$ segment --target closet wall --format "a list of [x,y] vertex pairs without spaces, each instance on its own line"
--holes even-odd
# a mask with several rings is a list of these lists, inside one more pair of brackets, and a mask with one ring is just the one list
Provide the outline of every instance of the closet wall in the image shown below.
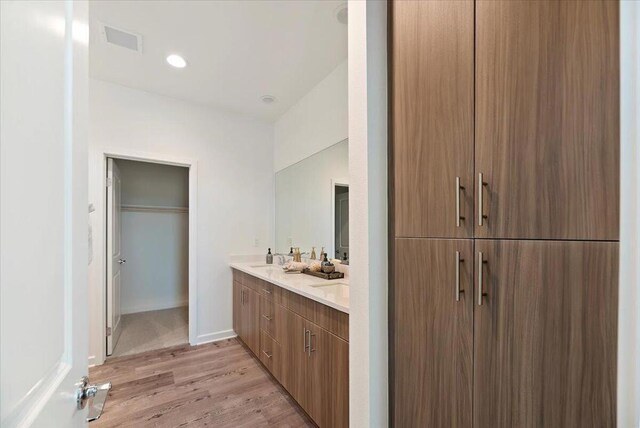
[[122,269],[122,292],[121,307],[124,314],[184,306],[188,305],[188,168],[143,162],[123,160],[116,160],[120,171],[122,187],[122,253],[127,262]]
[[619,56],[618,3],[613,1],[570,2],[454,1],[443,2],[393,1],[390,6],[391,165],[391,244],[390,331],[391,421],[394,426],[508,427],[515,426],[615,426],[619,200]]

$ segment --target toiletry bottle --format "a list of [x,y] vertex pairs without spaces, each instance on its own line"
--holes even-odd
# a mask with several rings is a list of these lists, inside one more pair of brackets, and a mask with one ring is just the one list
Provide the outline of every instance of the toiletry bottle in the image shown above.
[[271,251],[270,247],[266,256],[266,264],[273,264],[273,256],[271,252]]
[[288,255],[293,257],[294,255],[293,247],[290,247],[290,253]]

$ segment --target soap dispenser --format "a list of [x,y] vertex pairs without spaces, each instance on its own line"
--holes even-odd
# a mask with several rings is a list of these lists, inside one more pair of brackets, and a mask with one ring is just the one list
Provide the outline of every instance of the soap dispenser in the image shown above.
[[273,256],[271,252],[271,251],[270,247],[266,256],[266,264],[273,264]]

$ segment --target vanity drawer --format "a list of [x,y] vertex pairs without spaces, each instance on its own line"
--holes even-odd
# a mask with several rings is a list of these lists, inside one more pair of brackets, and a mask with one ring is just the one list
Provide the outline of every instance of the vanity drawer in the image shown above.
[[273,337],[276,337],[276,324],[275,303],[264,296],[264,295],[260,297],[260,325],[262,329],[268,333]]
[[261,330],[260,335],[260,353],[259,357],[261,361],[276,379],[280,381],[281,375],[281,365],[280,346],[265,330]]
[[281,299],[281,288],[278,286],[268,282],[261,280],[259,282],[259,293],[268,299],[277,302]]

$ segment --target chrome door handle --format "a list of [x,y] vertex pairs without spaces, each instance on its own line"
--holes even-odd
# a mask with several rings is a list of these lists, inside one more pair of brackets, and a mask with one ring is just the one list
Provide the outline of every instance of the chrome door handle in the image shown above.
[[456,251],[455,272],[455,293],[456,301],[460,301],[460,294],[465,292],[460,287],[460,263],[464,262],[465,261],[461,257],[460,251]]
[[309,338],[308,353],[308,357],[311,357],[311,352],[315,352],[317,350],[312,348],[312,345],[311,338],[316,335],[312,333],[309,329]]
[[459,227],[461,226],[461,220],[463,220],[466,218],[463,216],[461,216],[460,195],[460,191],[465,189],[464,186],[461,186],[460,181],[460,177],[456,177],[456,190],[455,188],[456,196],[456,226]]
[[307,343],[307,333],[311,333],[307,329],[303,327],[304,337],[303,342],[304,340],[304,347],[303,352],[306,353],[307,351],[308,346]]
[[120,259],[117,261],[119,264],[123,264],[127,262],[127,260],[125,259]]
[[479,173],[478,190],[478,205],[479,209],[478,214],[478,225],[483,226],[484,221],[487,217],[483,211],[483,198],[484,188],[488,183],[485,182],[483,178],[483,173]]
[[478,256],[478,266],[479,264],[478,271],[478,306],[481,306],[483,304],[482,301],[483,296],[487,296],[487,292],[483,292],[483,265],[488,262],[483,258],[483,253],[479,251]]

